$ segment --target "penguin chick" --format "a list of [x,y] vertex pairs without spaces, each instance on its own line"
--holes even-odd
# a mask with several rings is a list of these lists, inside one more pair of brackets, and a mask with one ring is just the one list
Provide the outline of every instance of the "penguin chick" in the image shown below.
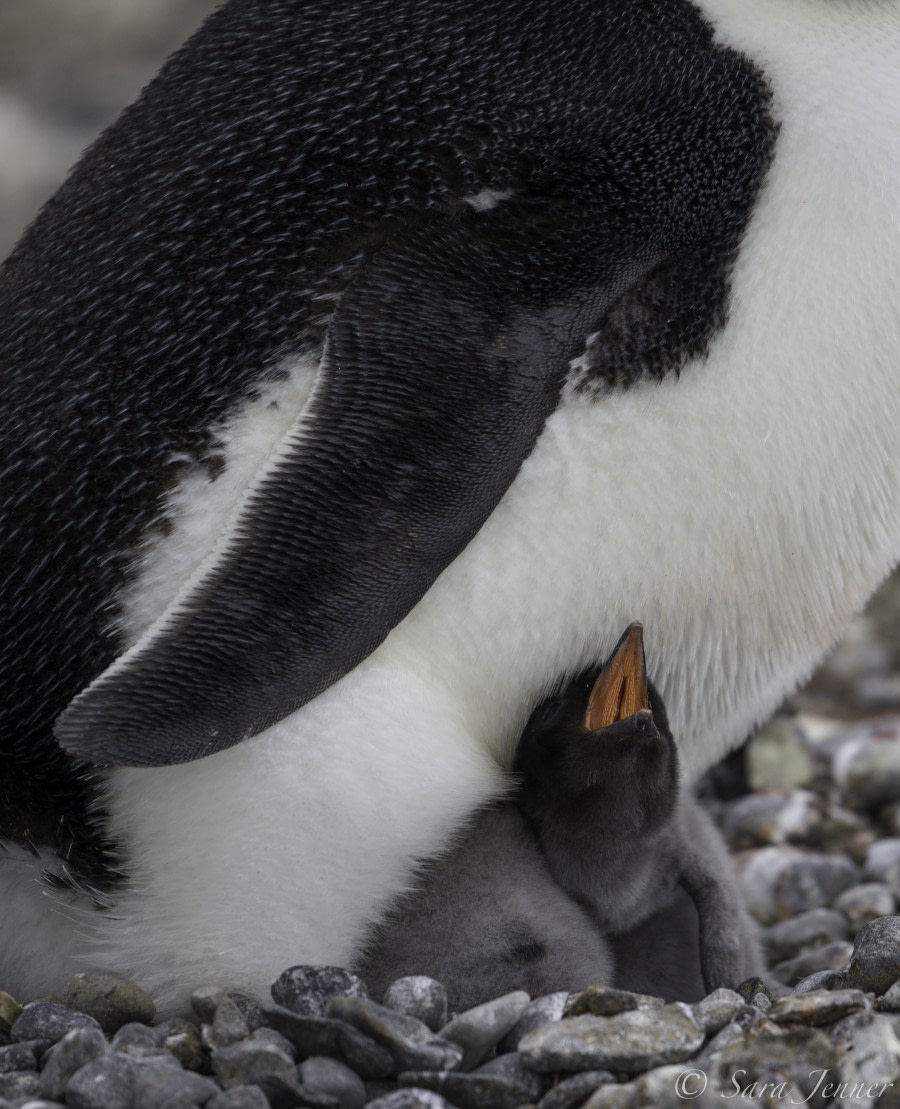
[[558,990],[575,991],[593,983],[608,983],[690,1001],[721,985],[732,985],[761,970],[762,960],[752,923],[742,908],[725,847],[713,825],[690,797],[679,795],[678,759],[661,698],[647,682],[640,625],[631,625],[603,669],[583,674],[535,710],[519,740],[513,764],[522,781],[507,802],[484,809],[458,843],[419,874],[419,886],[398,899],[374,931],[357,969],[377,997],[396,977],[426,973],[446,983],[452,1007],[460,1010],[514,989],[526,989],[534,996]]
[[589,911],[617,954],[616,985],[686,998],[735,984],[761,970],[762,960],[754,926],[743,906],[720,834],[692,796],[680,788],[678,755],[661,698],[647,678],[641,624],[629,626],[604,668],[579,675],[557,696],[542,703],[529,720],[516,749],[513,767],[522,779],[516,799],[560,888]]

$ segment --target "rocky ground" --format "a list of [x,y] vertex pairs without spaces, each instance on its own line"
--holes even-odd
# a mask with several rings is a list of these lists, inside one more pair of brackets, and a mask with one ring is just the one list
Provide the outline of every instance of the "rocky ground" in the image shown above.
[[[193,1019],[154,1025],[152,1003],[134,983],[74,979],[58,999],[25,1006],[0,992],[0,1109],[9,1106],[152,1107],[379,1106],[383,1109],[418,1106],[573,1108],[577,1106],[717,1105],[730,1100],[774,1107],[789,1104],[900,1106],[900,675],[900,578],[888,582],[821,670],[767,727],[705,782],[705,796],[731,846],[745,896],[763,928],[772,971],[792,993],[778,998],[757,981],[686,1007],[599,987],[574,998],[560,993],[534,1001],[515,993],[450,1020],[440,984],[407,979],[373,1002],[359,982],[339,972],[286,971],[273,987],[273,1000],[228,996],[198,982]],[[208,0],[26,0],[0,5],[0,254],[4,254],[80,150],[152,74],[160,58],[215,5]]]

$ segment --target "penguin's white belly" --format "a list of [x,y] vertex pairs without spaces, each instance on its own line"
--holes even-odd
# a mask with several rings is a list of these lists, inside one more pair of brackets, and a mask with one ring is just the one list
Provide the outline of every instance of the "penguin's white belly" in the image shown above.
[[[134,972],[171,1003],[203,976],[258,990],[291,962],[344,962],[361,940],[367,919],[408,880],[414,860],[437,850],[471,810],[502,787],[502,767],[525,716],[556,677],[604,656],[630,620],[646,627],[649,672],[662,690],[688,773],[694,775],[742,738],[802,679],[900,555],[900,255],[900,157],[891,87],[867,91],[866,135],[858,133],[861,107],[847,101],[803,115],[776,83],[776,107],[783,124],[776,157],[735,268],[730,319],[705,360],[686,365],[681,375],[595,400],[567,394],[509,492],[468,547],[373,655],[317,699],[256,738],[194,764],[154,770],[115,770],[108,778],[113,833],[123,839],[136,874],[112,919],[103,920],[100,959]],[[199,491],[204,513],[193,511],[191,490],[182,490],[182,515],[165,547],[153,548],[124,604],[124,623],[137,638],[217,543],[224,516],[297,414],[309,388],[310,369],[299,368],[269,417],[259,405],[235,425],[227,476]],[[868,155],[878,145],[878,172]]]

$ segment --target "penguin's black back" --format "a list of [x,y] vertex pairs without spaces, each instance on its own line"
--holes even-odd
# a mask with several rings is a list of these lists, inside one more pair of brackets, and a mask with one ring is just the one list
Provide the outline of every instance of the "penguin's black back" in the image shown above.
[[318,349],[328,323],[317,295],[340,293],[380,244],[430,214],[441,218],[484,189],[548,200],[580,182],[627,223],[630,210],[672,227],[676,257],[647,284],[641,301],[620,305],[596,348],[594,377],[604,387],[627,385],[637,371],[663,374],[703,348],[723,317],[729,267],[768,156],[772,133],[763,78],[746,59],[713,44],[711,27],[684,0],[537,0],[524,6],[516,0],[327,0],[231,0],[175,55],[135,104],[91,148],[0,270],[2,639],[1,834],[70,848],[93,787],[51,739],[53,719],[122,649],[112,625],[139,538],[164,524],[162,499],[186,467],[216,466],[215,426],[228,419],[286,354]]

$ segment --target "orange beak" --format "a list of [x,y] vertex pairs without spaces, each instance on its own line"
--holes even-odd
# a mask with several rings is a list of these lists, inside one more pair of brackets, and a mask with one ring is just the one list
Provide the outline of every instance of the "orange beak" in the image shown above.
[[596,731],[629,717],[643,709],[649,710],[648,686],[641,624],[636,622],[627,629],[594,685],[588,700],[583,726],[588,730]]

